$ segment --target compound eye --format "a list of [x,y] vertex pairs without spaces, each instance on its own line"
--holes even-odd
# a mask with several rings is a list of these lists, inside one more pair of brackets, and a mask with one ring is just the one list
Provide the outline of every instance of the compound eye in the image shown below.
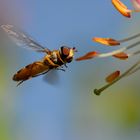
[[65,46],[61,47],[61,52],[63,56],[67,57],[69,55],[70,51],[71,50],[67,47],[63,47]]

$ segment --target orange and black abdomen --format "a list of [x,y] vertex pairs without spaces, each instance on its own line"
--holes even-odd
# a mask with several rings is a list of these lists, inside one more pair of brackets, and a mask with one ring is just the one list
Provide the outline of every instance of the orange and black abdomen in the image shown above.
[[39,62],[35,62],[33,63],[28,65],[20,70],[13,76],[13,80],[16,81],[22,81],[30,79],[29,78],[37,76],[37,75],[42,73],[48,70],[49,68],[50,70],[49,66],[43,64],[43,62],[41,62],[37,61]]

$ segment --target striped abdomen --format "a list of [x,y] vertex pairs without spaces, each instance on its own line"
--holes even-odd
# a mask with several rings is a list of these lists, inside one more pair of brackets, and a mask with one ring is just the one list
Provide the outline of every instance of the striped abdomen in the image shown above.
[[45,72],[50,69],[50,66],[45,65],[41,62],[35,62],[33,63],[28,65],[24,68],[23,68],[16,73],[13,77],[13,80],[16,81],[23,81],[27,80],[32,77],[34,77],[44,72]]

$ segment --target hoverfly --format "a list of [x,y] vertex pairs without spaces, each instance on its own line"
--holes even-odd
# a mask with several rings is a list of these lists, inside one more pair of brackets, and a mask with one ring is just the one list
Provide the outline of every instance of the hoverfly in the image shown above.
[[17,86],[24,82],[25,81],[31,78],[46,74],[48,72],[51,70],[55,69],[57,70],[61,70],[65,71],[63,68],[63,64],[66,68],[67,67],[66,63],[70,63],[73,60],[74,54],[76,51],[75,47],[71,48],[70,48],[66,46],[61,46],[59,50],[53,50],[51,51],[50,49],[46,48],[39,44],[35,41],[28,35],[22,31],[21,31],[17,29],[12,25],[1,25],[1,27],[8,35],[18,46],[23,46],[21,47],[27,46],[31,49],[37,52],[41,52],[46,54],[45,55],[43,59],[39,61],[33,62],[33,63],[28,65],[21,69],[13,76],[13,80],[19,82],[17,85]]

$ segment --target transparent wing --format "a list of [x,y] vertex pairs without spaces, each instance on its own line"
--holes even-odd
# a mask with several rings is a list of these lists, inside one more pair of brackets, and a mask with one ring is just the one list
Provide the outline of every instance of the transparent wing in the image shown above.
[[59,85],[60,81],[60,76],[57,70],[54,69],[50,71],[45,75],[44,74],[43,80],[49,84],[52,85],[56,85],[54,86]]
[[1,27],[8,35],[17,45],[25,48],[31,49],[38,52],[42,52],[49,53],[50,51],[49,49],[44,47],[35,41],[28,35],[22,31],[21,31],[17,29],[12,25],[1,25]]

